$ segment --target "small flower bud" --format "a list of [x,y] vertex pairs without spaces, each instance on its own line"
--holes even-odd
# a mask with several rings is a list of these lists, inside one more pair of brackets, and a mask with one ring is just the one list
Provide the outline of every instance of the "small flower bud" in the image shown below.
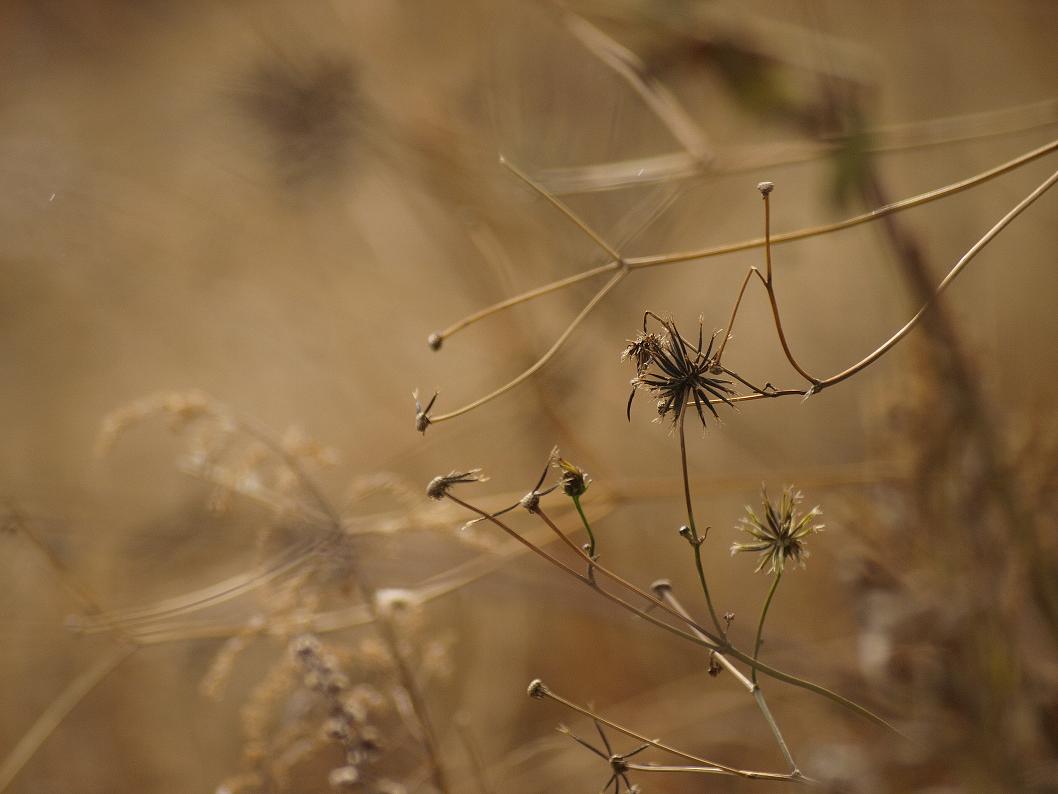
[[444,339],[445,338],[438,333],[434,332],[429,335],[427,341],[428,346],[431,350],[435,351],[439,350],[442,346]]
[[530,682],[527,691],[529,697],[542,700],[549,691],[547,687],[541,679],[535,679]]
[[757,187],[758,191],[764,196],[766,196],[772,192],[774,188],[774,183],[766,181],[758,184]]

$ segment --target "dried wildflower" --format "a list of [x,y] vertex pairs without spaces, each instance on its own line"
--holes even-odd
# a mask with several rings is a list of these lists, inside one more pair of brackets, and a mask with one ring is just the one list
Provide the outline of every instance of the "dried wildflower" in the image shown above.
[[413,398],[415,402],[416,418],[416,430],[424,434],[431,422],[428,415],[434,404],[438,396],[438,392],[435,392],[428,402],[424,407],[421,402],[418,391],[413,391]]
[[641,389],[646,389],[656,400],[659,417],[672,415],[674,423],[679,421],[689,403],[693,403],[704,427],[707,423],[705,409],[719,419],[713,400],[734,406],[729,398],[734,394],[730,381],[717,376],[724,373],[713,353],[715,334],[711,338],[707,348],[703,348],[703,326],[700,319],[698,343],[696,347],[682,337],[673,321],[660,320],[664,331],[662,335],[643,333],[625,350],[624,357],[635,360],[637,374],[633,381],[626,411],[629,420],[634,395]]
[[822,512],[817,505],[802,516],[797,508],[803,499],[803,494],[789,486],[785,488],[778,506],[772,504],[765,489],[762,485],[763,520],[750,506],[746,507],[747,515],[740,519],[738,529],[750,535],[754,539],[746,543],[734,543],[731,548],[732,555],[741,552],[757,552],[761,554],[761,560],[754,572],[759,572],[768,564],[767,573],[782,573],[787,559],[803,566],[808,553],[804,546],[805,539],[810,535],[822,530],[825,525],[813,522]]
[[430,499],[441,500],[446,496],[448,490],[452,485],[476,482],[482,482],[488,479],[481,474],[481,469],[473,469],[466,472],[452,472],[448,475],[435,477],[428,485],[425,493]]
[[559,450],[556,446],[551,452],[551,465],[562,472],[560,482],[563,491],[570,497],[578,497],[584,494],[592,481],[587,473],[572,463],[560,456]]

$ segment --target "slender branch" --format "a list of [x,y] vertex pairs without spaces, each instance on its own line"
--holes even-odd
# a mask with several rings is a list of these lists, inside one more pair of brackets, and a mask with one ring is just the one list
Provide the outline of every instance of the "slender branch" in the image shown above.
[[453,335],[460,330],[500,312],[506,309],[563,289],[601,274],[618,270],[621,266],[617,260],[605,264],[517,295],[472,313],[442,330],[431,335],[431,346],[439,348],[443,340]]
[[[841,147],[848,139],[848,135],[841,134],[814,141],[792,141],[763,146],[755,145],[728,148],[717,156],[705,167],[699,159],[685,151],[681,151],[582,166],[553,168],[540,171],[538,177],[548,190],[558,195],[580,194],[702,176],[711,178],[805,163],[825,157]],[[1052,125],[1058,122],[1058,100],[1051,98],[1044,101],[995,110],[873,128],[863,131],[869,143],[864,151],[873,154],[913,150],[966,141],[1005,136]]]
[[0,793],[7,788],[26,764],[73,709],[101,682],[138,649],[135,645],[123,644],[113,648],[94,665],[81,673],[64,689],[62,693],[45,708],[0,765]]
[[[959,259],[938,286],[931,297],[912,318],[885,342],[863,359],[844,370],[823,380],[818,381],[808,390],[790,389],[769,391],[729,398],[731,402],[742,402],[768,398],[796,395],[806,396],[841,382],[857,374],[882,357],[900,341],[919,323],[930,308],[968,264],[1002,231],[1019,215],[1038,199],[1058,181],[1058,170],[1036,188],[1005,215]],[[710,402],[716,404],[719,400],[711,398]]]
[[548,350],[532,365],[508,383],[485,396],[446,414],[430,417],[430,424],[436,424],[457,417],[483,405],[511,390],[529,378],[547,364],[564,344],[573,332],[607,294],[627,276],[627,270],[621,269],[610,278],[604,285],[590,300]]
[[773,188],[773,183],[765,182],[758,185],[758,189],[761,193],[764,203],[765,252],[766,260],[766,274],[763,280],[770,304],[774,322],[781,346],[787,359],[793,368],[807,380],[814,384],[818,383],[818,379],[808,373],[798,362],[793,355],[786,337],[781,320],[774,284],[772,265],[770,222],[770,194]]
[[[753,652],[753,658],[758,660],[760,648],[762,641],[762,633],[767,614],[782,576],[782,571],[777,571],[773,579],[761,612],[755,637]],[[754,683],[757,683],[757,672],[755,668],[751,672],[751,676]]]
[[711,618],[719,636],[723,637],[725,633],[717,614],[712,601],[705,574],[701,554],[701,546],[705,538],[698,533],[693,515],[687,459],[685,434],[686,400],[680,410],[678,425],[678,432],[680,443],[680,449],[681,471],[690,532],[689,541],[693,549],[697,571],[704,596]]
[[622,255],[608,243],[584,221],[568,207],[545,188],[518,167],[501,155],[500,163],[513,173],[520,180],[548,201],[614,260],[618,262],[622,261]]
[[791,780],[796,779],[790,774],[772,773],[743,770],[704,758],[670,746],[657,739],[652,739],[633,730],[612,721],[553,692],[541,682],[535,680],[531,686],[534,696],[548,698],[582,715],[592,719],[603,725],[646,744],[654,748],[678,757],[716,769],[716,773],[754,779]]
[[892,348],[918,324],[926,312],[965,267],[982,250],[1011,222],[1049,189],[1058,181],[1058,171],[1056,171],[1020,202],[998,222],[976,243],[962,256],[939,285],[931,298],[906,324],[881,346],[858,363],[820,383],[819,388],[830,386],[846,379],[862,370],[877,360]]
[[[810,691],[843,706],[876,724],[902,736],[892,725],[866,708],[823,686],[797,677],[762,663],[734,647],[725,639],[713,635],[692,619],[678,613],[663,601],[628,582],[602,565],[595,563],[595,569],[611,580],[642,597],[653,605],[673,615],[696,632],[692,634],[676,628],[594,584],[587,578],[523,537],[494,516],[446,492],[444,496],[457,504],[491,522],[534,552],[565,572],[590,587],[602,596],[667,631],[712,651],[719,650],[773,678]],[[586,558],[583,551],[578,550],[581,557]],[[697,632],[708,638],[703,640]],[[538,510],[537,515],[544,517]]]
[[[741,683],[753,697],[757,705],[770,729],[783,756],[791,768],[791,774],[795,776],[802,776],[798,766],[793,757],[777,723],[768,706],[763,693],[755,678],[755,667],[752,671],[754,675],[753,681],[748,678],[735,666],[731,663],[723,652],[717,651],[711,655]],[[653,585],[654,591],[669,604],[683,614],[688,614],[676,598],[668,581],[662,580]]]
[[[960,181],[924,193],[891,203],[841,221],[801,229],[772,236],[771,242],[776,245],[828,234],[850,228],[941,199],[980,185],[1058,150],[1058,138],[1002,164]],[[626,259],[628,267],[634,269],[662,266],[762,247],[766,243],[762,237],[737,243],[690,251]]]
[[[620,256],[613,261],[538,287],[479,310],[459,320],[430,337],[431,346],[438,349],[444,339],[477,322],[507,309],[566,288],[604,273],[669,265],[696,259],[703,259],[763,247],[766,242],[764,238],[755,238],[732,243],[691,251],[625,259],[623,263]],[[929,203],[980,185],[1058,150],[1058,140],[1054,140],[1004,163],[960,181],[880,207],[835,223],[807,227],[772,236],[771,243],[775,245],[807,239],[828,234],[876,220],[885,216]],[[554,200],[553,193],[533,182],[545,197]],[[559,347],[568,337],[568,333],[560,339]]]

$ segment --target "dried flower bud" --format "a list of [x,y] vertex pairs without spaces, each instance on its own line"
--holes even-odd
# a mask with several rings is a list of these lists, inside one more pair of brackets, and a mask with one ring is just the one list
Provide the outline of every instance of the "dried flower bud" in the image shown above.
[[561,457],[557,447],[552,451],[551,460],[553,466],[562,472],[560,484],[564,493],[571,497],[578,497],[584,494],[592,481],[587,473],[574,464]]
[[527,691],[529,697],[537,699],[542,699],[549,691],[547,687],[541,679],[535,679],[530,682]]
[[435,477],[427,486],[426,494],[430,499],[441,500],[446,496],[448,490],[452,485],[476,482],[482,482],[488,479],[481,474],[481,469],[473,469],[466,472],[452,472],[447,475]]
[[766,181],[758,184],[756,189],[764,196],[766,196],[772,192],[774,188],[774,183]]
[[442,346],[444,339],[439,333],[435,332],[429,335],[427,341],[428,346],[431,350],[435,351],[439,350]]
[[416,418],[416,430],[424,434],[431,421],[428,415],[434,404],[438,396],[436,391],[424,408],[420,400],[418,391],[413,391],[413,397],[415,402]]

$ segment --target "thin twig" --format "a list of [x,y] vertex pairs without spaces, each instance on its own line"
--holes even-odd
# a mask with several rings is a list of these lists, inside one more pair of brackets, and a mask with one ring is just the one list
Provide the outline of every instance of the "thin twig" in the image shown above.
[[[768,706],[762,690],[757,682],[755,677],[756,669],[752,669],[754,676],[752,680],[748,678],[735,666],[730,661],[722,651],[715,651],[712,656],[741,683],[753,697],[757,705],[770,729],[783,756],[791,768],[791,776],[803,776],[798,767],[775,719]],[[671,583],[663,580],[656,583],[652,589],[667,603],[681,613],[688,614],[673,594]]]
[[633,730],[612,721],[555,693],[540,682],[534,682],[539,684],[535,691],[539,697],[546,697],[576,712],[595,720],[603,725],[655,748],[675,756],[707,766],[715,770],[717,774],[725,774],[744,778],[793,781],[799,779],[791,774],[760,772],[740,769],[707,759],[670,746],[657,739],[652,739]]
[[[724,638],[717,637],[693,620],[678,613],[658,598],[645,592],[600,564],[595,563],[595,569],[619,585],[635,593],[657,607],[677,617],[680,621],[708,638],[704,640],[695,634],[674,627],[596,585],[586,577],[532,543],[494,516],[446,492],[445,497],[491,522],[540,556],[586,585],[604,597],[665,630],[712,651],[719,650],[758,670],[768,676],[815,693],[849,709],[880,726],[902,735],[890,723],[859,704],[821,685],[802,679],[758,661],[733,646]],[[579,556],[586,557],[581,550]]]

